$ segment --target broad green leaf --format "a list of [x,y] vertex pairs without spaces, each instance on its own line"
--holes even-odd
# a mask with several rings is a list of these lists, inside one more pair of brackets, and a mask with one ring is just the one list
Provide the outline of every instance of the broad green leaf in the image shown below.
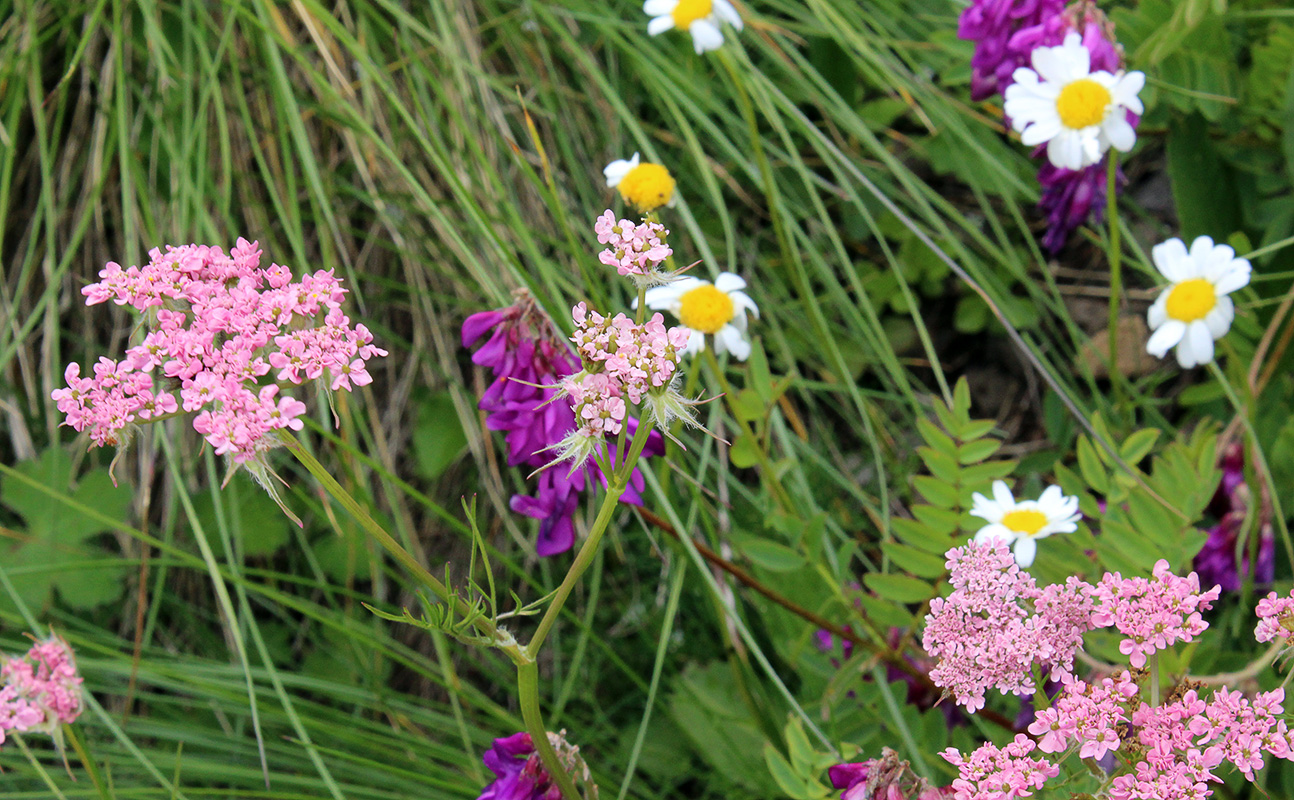
[[945,573],[945,559],[941,556],[893,542],[884,542],[881,546],[886,555],[899,567],[905,571],[922,578],[939,578]]
[[733,466],[740,468],[750,468],[760,462],[760,451],[759,444],[752,435],[741,435],[736,438],[729,450],[729,458]]
[[449,393],[439,392],[428,395],[419,402],[416,408],[416,421],[412,435],[412,449],[418,474],[428,480],[435,480],[466,451],[467,440]]
[[807,563],[803,555],[783,544],[753,536],[743,536],[734,540],[741,554],[754,563],[766,569],[777,572],[787,572],[804,567]]
[[864,582],[868,588],[874,591],[883,598],[900,603],[918,603],[934,597],[935,591],[929,582],[916,579],[905,575],[872,573],[864,576]]
[[[17,479],[5,478],[0,486],[0,501],[21,517],[25,527],[16,531],[17,543],[0,543],[0,554],[20,596],[35,611],[49,604],[55,589],[68,606],[78,609],[89,609],[120,597],[126,569],[115,561],[115,552],[93,542],[95,536],[108,529],[106,524]],[[130,508],[131,492],[128,486],[114,487],[106,469],[93,470],[74,482],[70,455],[62,447],[51,447],[37,459],[18,464],[15,470],[52,490],[113,520],[125,520]],[[0,606],[9,608],[9,600],[0,593]]]

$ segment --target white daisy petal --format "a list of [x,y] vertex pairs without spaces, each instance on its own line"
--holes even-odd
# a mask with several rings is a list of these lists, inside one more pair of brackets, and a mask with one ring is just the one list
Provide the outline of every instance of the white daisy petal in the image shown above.
[[1193,322],[1188,326],[1184,343],[1188,343],[1195,362],[1192,366],[1205,364],[1212,361],[1214,352],[1213,337],[1207,325],[1202,320]]
[[1234,263],[1245,265],[1240,268],[1234,266],[1229,270],[1221,275],[1214,284],[1215,292],[1220,295],[1226,295],[1248,285],[1250,281],[1252,269],[1247,261],[1241,259]]
[[717,49],[723,45],[723,34],[716,25],[708,19],[703,18],[695,21],[690,25],[689,30],[693,38],[695,52],[699,55],[711,50]]
[[990,540],[997,539],[1005,540],[1009,543],[1013,539],[1017,537],[1016,533],[999,524],[991,524],[981,528],[975,535],[974,540],[978,543],[983,543]]
[[1227,333],[1234,319],[1234,302],[1225,295],[1218,298],[1215,306],[1203,320],[1205,324],[1209,329],[1214,339],[1219,339]]
[[670,15],[674,11],[678,4],[678,0],[646,0],[643,5],[643,12],[650,16]]
[[1001,507],[1004,513],[1016,508],[1016,502],[1007,484],[1001,480],[996,480],[992,486],[992,490],[994,498]]
[[1058,167],[1074,170],[1081,169],[1084,165],[1084,157],[1082,139],[1078,132],[1068,129],[1062,128],[1061,132],[1048,142],[1047,153],[1052,164]]
[[1121,152],[1127,152],[1131,150],[1136,140],[1135,129],[1127,122],[1125,113],[1120,109],[1115,109],[1116,118],[1108,121],[1104,128],[1104,134],[1112,147]]
[[639,153],[634,153],[633,157],[628,160],[619,160],[613,161],[604,168],[603,172],[606,179],[608,188],[615,188],[625,176],[633,169],[639,165],[640,157]]
[[1152,259],[1155,265],[1164,277],[1173,282],[1179,282],[1196,277],[1185,246],[1181,239],[1173,238],[1154,246],[1152,250]]
[[1152,334],[1147,343],[1147,351],[1152,355],[1162,358],[1167,354],[1168,350],[1179,344],[1185,336],[1187,325],[1179,320],[1168,320]]
[[[1021,134],[1021,143],[1031,147],[1051,140],[1059,135],[1063,128],[1059,117],[1052,115],[1052,117],[1038,120],[1029,125]],[[1010,110],[1005,113],[1011,114]]]
[[755,303],[745,292],[737,291],[728,292],[728,294],[738,308],[744,311],[749,311],[757,320],[759,317],[759,310]]
[[1139,71],[1133,71],[1125,74],[1119,78],[1111,90],[1111,99],[1112,103],[1123,106],[1129,110],[1139,115],[1144,114],[1144,106],[1137,95],[1144,87],[1146,79],[1145,74]]
[[742,30],[744,26],[743,20],[733,5],[727,0],[714,0],[712,8],[713,14],[729,24],[738,31]]
[[691,330],[687,344],[684,349],[686,354],[692,355],[701,352],[705,349],[705,335],[699,331]]
[[716,344],[716,352],[726,351],[739,361],[744,361],[749,357],[751,350],[751,344],[734,325],[725,325],[715,336]]
[[1034,537],[1026,536],[1021,536],[1016,541],[1014,545],[1013,550],[1016,562],[1021,568],[1026,568],[1030,567],[1036,558],[1037,546]]
[[1167,313],[1166,308],[1169,291],[1163,291],[1148,310],[1148,327],[1152,330],[1156,330],[1164,324],[1167,320]]
[[723,272],[714,280],[714,286],[721,291],[730,294],[735,291],[743,289],[747,286],[746,281],[735,274],[730,272]]
[[655,17],[649,21],[647,29],[649,35],[655,36],[672,29],[675,27],[673,16],[669,14],[659,16]]

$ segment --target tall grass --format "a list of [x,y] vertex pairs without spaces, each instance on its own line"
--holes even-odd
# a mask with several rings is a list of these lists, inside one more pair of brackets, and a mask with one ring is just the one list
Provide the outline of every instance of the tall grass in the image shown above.
[[[323,406],[310,440],[341,482],[433,570],[461,581],[471,533],[460,498],[474,495],[500,580],[530,601],[555,587],[565,564],[533,560],[530,523],[506,508],[524,476],[504,466],[474,407],[482,382],[461,351],[457,327],[469,312],[507,304],[514,289],[527,288],[558,321],[579,298],[622,307],[630,298],[595,269],[590,221],[613,201],[600,168],[635,151],[670,167],[681,187],[671,244],[704,274],[727,270],[745,275],[763,314],[758,328],[774,374],[790,376],[787,402],[773,410],[771,448],[800,520],[822,519],[832,546],[885,539],[914,467],[912,423],[964,371],[1014,388],[1130,422],[1160,378],[1139,379],[1116,408],[1096,388],[1065,291],[1034,244],[1036,186],[1028,159],[1000,135],[1000,122],[965,101],[969,46],[954,39],[955,5],[923,2],[771,2],[742,6],[750,26],[718,55],[696,58],[684,36],[649,38],[635,2],[464,0],[438,2],[44,2],[0,3],[0,407],[6,420],[2,462],[13,465],[72,438],[49,399],[68,363],[122,350],[131,325],[124,312],[83,308],[79,291],[108,260],[137,264],[154,245],[257,238],[268,256],[297,270],[335,267],[351,290],[350,305],[391,352],[373,387],[338,407],[339,432]],[[43,620],[76,645],[95,704],[82,733],[103,780],[97,787],[73,756],[74,783],[52,749],[35,747],[43,778],[19,748],[0,748],[6,797],[96,797],[474,797],[488,777],[479,760],[490,739],[520,729],[507,663],[377,619],[361,605],[417,606],[406,576],[375,554],[354,523],[284,462],[289,502],[309,523],[268,552],[256,542],[278,522],[236,514],[256,488],[239,478],[228,493],[194,433],[178,420],[137,440],[116,471],[134,493],[130,520],[104,519],[115,561],[130,569],[119,602],[87,611],[3,603],[5,645]],[[689,540],[680,548],[626,511],[557,632],[544,670],[551,727],[566,727],[584,747],[604,792],[644,798],[734,791],[714,759],[739,759],[752,731],[777,741],[790,710],[812,727],[826,724],[797,691],[829,679],[790,668],[811,648],[812,627],[710,570]],[[721,553],[776,513],[709,440],[652,473],[648,509]],[[684,702],[712,678],[703,665],[724,662],[758,714],[730,728],[731,748],[687,756]],[[878,720],[833,718],[826,740],[880,730]],[[805,586],[796,601],[815,612],[840,611],[845,601]],[[979,370],[986,347],[1015,364],[1007,374]],[[47,487],[50,504],[77,514],[68,487]],[[435,442],[455,442],[433,468],[417,460]],[[1127,235],[1134,287],[1145,257]],[[1003,324],[1019,332],[1020,352],[994,334]],[[84,470],[112,457],[75,450]],[[710,405],[708,425],[723,431],[722,408]],[[202,518],[189,501],[205,496],[213,512]],[[203,526],[212,557],[204,559],[195,537]],[[929,242],[965,273],[955,278]],[[4,485],[24,479],[5,465]]]

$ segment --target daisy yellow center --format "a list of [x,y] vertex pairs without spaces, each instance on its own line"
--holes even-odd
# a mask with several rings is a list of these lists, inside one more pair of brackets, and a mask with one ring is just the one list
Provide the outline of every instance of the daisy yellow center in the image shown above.
[[711,14],[713,5],[712,0],[680,0],[671,14],[675,25],[678,29],[687,30],[694,21],[707,17]]
[[1035,509],[1018,509],[1006,513],[1000,523],[1013,532],[1032,536],[1038,533],[1048,522],[1047,515]]
[[712,285],[703,285],[688,291],[680,296],[679,320],[688,328],[708,334],[715,334],[734,318],[734,303],[729,296]]
[[1203,278],[1195,278],[1178,283],[1171,289],[1166,302],[1166,313],[1172,319],[1187,323],[1202,319],[1217,305],[1217,295],[1212,283]]
[[1109,90],[1099,83],[1089,78],[1083,78],[1070,83],[1061,90],[1056,100],[1056,108],[1061,121],[1069,129],[1080,129],[1099,124],[1104,118],[1112,99]]
[[617,187],[623,198],[644,213],[652,211],[666,205],[672,197],[676,183],[666,168],[658,164],[642,163],[632,169],[622,178]]

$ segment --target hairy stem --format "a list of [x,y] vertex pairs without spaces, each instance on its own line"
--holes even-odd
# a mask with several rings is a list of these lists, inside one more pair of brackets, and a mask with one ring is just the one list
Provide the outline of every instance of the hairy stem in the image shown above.
[[566,800],[580,800],[581,796],[572,779],[549,741],[540,710],[538,692],[538,667],[534,661],[517,663],[519,698],[525,728],[546,770],[557,785]]

